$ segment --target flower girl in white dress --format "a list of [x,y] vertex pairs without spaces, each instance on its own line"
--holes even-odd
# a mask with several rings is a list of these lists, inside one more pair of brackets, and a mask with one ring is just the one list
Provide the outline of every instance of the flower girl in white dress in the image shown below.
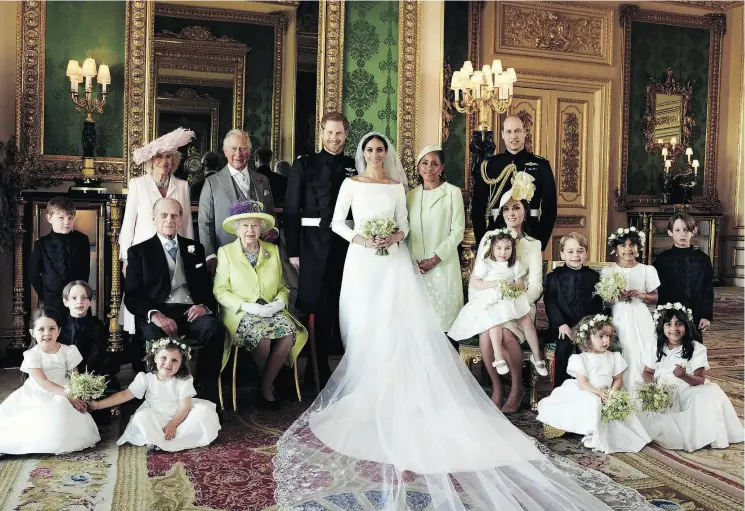
[[622,354],[628,365],[624,378],[624,389],[633,394],[636,383],[641,382],[644,362],[647,354],[654,344],[654,322],[647,306],[655,304],[658,296],[657,289],[661,283],[656,270],[653,266],[639,263],[637,259],[644,246],[644,232],[632,228],[620,229],[609,236],[608,244],[616,255],[617,262],[613,266],[604,268],[601,273],[601,279],[611,272],[619,272],[625,276],[626,287],[617,303],[613,304],[612,315],[622,349]]
[[715,448],[727,448],[729,444],[744,442],[743,426],[731,402],[718,385],[706,379],[706,371],[709,367],[706,347],[692,338],[697,334],[693,324],[693,312],[679,303],[658,306],[655,316],[657,331],[657,344],[649,351],[644,370],[644,381],[650,382],[654,379],[673,386],[675,390],[671,411],[664,413],[641,413],[639,417],[654,441],[668,449],[684,449],[689,452],[708,446]]
[[651,439],[634,413],[624,421],[613,421],[606,423],[601,420],[601,407],[611,390],[621,390],[627,365],[620,353],[607,351],[616,334],[610,317],[600,314],[593,316],[586,316],[575,327],[573,337],[581,346],[583,353],[570,356],[566,372],[575,379],[567,379],[561,386],[554,389],[550,396],[539,401],[537,420],[561,430],[584,435],[583,442],[585,446],[604,453],[623,452],[639,452]]
[[12,393],[0,405],[0,454],[63,453],[77,451],[93,446],[100,440],[99,432],[83,401],[67,397],[65,388],[68,380],[68,372],[75,371],[82,358],[76,346],[63,345],[57,341],[59,334],[59,315],[53,308],[44,308],[36,310],[31,318],[31,335],[37,343],[23,354],[24,358],[20,370],[30,375],[22,387]]
[[88,403],[92,409],[100,409],[118,405],[136,398],[146,400],[134,414],[117,444],[129,443],[140,446],[157,447],[165,451],[174,452],[208,445],[216,438],[221,427],[214,403],[201,399],[193,398],[196,394],[188,366],[189,349],[179,338],[163,338],[153,344],[146,358],[148,373],[138,373],[129,388],[102,400]]
[[517,259],[516,240],[516,233],[508,228],[493,230],[486,241],[490,246],[484,258],[475,262],[469,286],[469,301],[461,310],[448,333],[451,338],[458,341],[466,339],[484,332],[488,332],[495,356],[494,366],[499,374],[504,375],[510,371],[502,353],[503,324],[515,319],[521,327],[532,352],[530,360],[540,376],[548,376],[545,361],[541,360],[541,356],[537,333],[530,314],[530,305],[525,294],[525,285],[523,279],[528,273]]

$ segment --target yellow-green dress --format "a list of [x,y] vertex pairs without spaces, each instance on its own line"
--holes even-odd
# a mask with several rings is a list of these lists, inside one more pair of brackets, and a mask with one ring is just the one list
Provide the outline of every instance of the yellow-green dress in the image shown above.
[[464,205],[460,188],[445,182],[433,190],[425,190],[421,184],[407,193],[407,205],[410,228],[408,239],[409,248],[413,257],[419,261],[438,255],[442,262],[423,276],[428,296],[440,321],[442,332],[448,331],[464,304],[458,246],[463,239],[465,227]]

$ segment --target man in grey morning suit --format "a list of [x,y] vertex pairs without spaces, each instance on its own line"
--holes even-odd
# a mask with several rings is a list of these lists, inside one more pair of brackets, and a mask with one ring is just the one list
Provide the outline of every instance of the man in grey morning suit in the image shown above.
[[[205,248],[206,263],[209,270],[214,276],[218,262],[216,256],[218,248],[235,240],[237,236],[227,233],[222,227],[223,222],[230,214],[230,207],[236,200],[244,198],[262,202],[267,213],[274,215],[274,203],[269,181],[265,176],[247,168],[252,148],[248,135],[244,130],[232,129],[226,136],[223,143],[223,150],[228,162],[224,168],[206,179],[200,195],[198,216],[199,240]],[[264,241],[274,242],[278,235],[276,228],[262,235]]]

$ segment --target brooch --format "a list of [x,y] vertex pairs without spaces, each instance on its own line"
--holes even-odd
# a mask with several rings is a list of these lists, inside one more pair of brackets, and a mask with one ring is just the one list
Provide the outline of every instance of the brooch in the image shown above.
[[537,166],[535,167],[540,166],[537,163],[533,162],[528,162],[523,166]]
[[352,168],[345,168],[345,173],[347,177],[351,177],[352,176],[356,173],[356,169]]

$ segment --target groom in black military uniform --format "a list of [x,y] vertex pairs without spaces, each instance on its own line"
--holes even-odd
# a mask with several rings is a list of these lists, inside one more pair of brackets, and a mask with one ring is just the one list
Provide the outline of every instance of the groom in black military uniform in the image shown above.
[[500,196],[511,188],[511,178],[518,172],[524,171],[535,178],[536,191],[530,202],[530,211],[526,212],[526,219],[532,236],[541,241],[542,250],[545,250],[550,238],[557,215],[557,194],[554,176],[549,162],[544,158],[525,151],[526,133],[521,119],[516,116],[509,116],[504,119],[502,127],[502,137],[506,147],[505,152],[494,155],[486,159],[482,164],[480,172],[475,172],[474,179],[471,214],[474,234],[478,244],[486,231],[494,228],[494,221],[498,214]]
[[[284,223],[287,253],[291,263],[299,272],[298,294],[295,307],[299,310],[314,314],[314,328],[319,371],[319,385],[323,389],[331,374],[328,358],[329,354],[342,351],[341,337],[338,324],[339,298],[348,242],[331,231],[330,226],[340,187],[345,178],[356,175],[354,159],[343,154],[349,126],[347,119],[339,112],[329,112],[322,117],[321,125],[322,150],[317,153],[298,157],[293,165],[287,184],[284,207]],[[306,381],[310,380],[311,371],[306,368]]]

